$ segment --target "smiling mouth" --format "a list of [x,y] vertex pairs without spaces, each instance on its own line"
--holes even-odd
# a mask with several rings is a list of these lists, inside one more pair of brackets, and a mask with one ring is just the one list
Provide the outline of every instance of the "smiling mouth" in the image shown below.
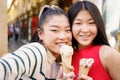
[[80,37],[85,38],[87,38],[91,36],[89,35],[80,35]]
[[87,39],[91,36],[89,35],[80,35],[80,39],[81,38],[84,40],[89,40]]
[[65,45],[67,45],[67,42],[57,42],[59,43],[55,43],[60,46]]

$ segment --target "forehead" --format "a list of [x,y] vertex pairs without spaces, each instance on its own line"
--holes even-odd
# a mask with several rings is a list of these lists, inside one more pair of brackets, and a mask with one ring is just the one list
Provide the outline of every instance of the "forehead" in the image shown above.
[[79,12],[76,17],[77,18],[82,19],[80,18],[85,19],[92,18],[92,17],[88,11],[84,9],[80,11]]
[[61,26],[69,26],[69,22],[67,17],[64,15],[51,15],[53,16],[49,16],[45,22],[44,26],[45,25],[49,25],[50,27],[50,25]]

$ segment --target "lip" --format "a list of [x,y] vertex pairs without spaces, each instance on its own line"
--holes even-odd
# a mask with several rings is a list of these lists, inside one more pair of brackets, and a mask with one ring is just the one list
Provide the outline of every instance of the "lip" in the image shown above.
[[58,46],[67,45],[67,42],[58,42],[56,43]]
[[90,35],[80,35],[80,37],[81,39],[86,41],[87,40],[89,39]]

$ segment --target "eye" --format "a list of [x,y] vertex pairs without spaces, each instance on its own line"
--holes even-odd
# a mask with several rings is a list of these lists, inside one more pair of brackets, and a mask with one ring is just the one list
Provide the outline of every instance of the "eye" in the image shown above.
[[81,23],[79,22],[75,22],[74,25],[81,25]]
[[58,30],[57,29],[53,29],[50,31],[54,32],[58,32]]
[[89,24],[95,24],[95,22],[89,22]]
[[81,23],[77,23],[75,24],[79,24]]
[[71,32],[70,28],[65,30],[67,31],[65,32],[69,32],[67,33]]

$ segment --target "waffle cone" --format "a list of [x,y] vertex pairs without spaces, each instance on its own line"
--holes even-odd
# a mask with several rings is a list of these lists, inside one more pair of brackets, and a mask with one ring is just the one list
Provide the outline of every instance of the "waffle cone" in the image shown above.
[[71,67],[72,56],[66,56],[68,57],[62,56],[62,64],[64,72],[66,73],[70,72],[69,67],[70,65]]
[[82,75],[88,75],[88,73],[91,67],[94,62],[94,59],[90,58],[86,59],[87,58],[84,58],[80,60],[79,67],[79,76]]
[[90,68],[86,66],[80,65],[79,68],[79,75],[83,75],[81,74],[86,75],[88,74]]

